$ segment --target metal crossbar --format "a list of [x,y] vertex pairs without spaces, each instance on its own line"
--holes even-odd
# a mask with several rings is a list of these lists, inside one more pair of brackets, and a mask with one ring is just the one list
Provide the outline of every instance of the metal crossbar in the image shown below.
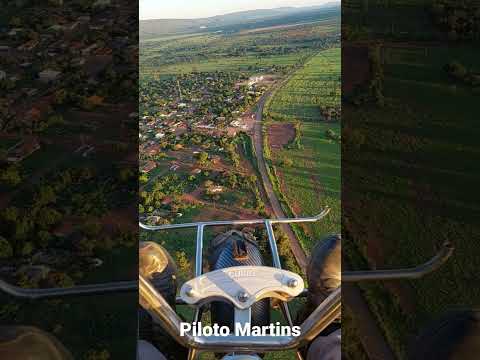
[[[266,219],[234,220],[201,222],[178,224],[171,224],[151,226],[139,222],[140,228],[149,231],[156,231],[191,228],[196,228],[196,243],[195,266],[195,277],[202,275],[203,253],[203,248],[204,232],[206,227],[220,226],[253,225],[264,225],[266,229],[274,268],[282,269],[281,263],[276,240],[273,228],[273,224],[306,223],[319,221],[323,218],[330,212],[330,208],[326,207],[321,213],[314,217],[298,218]],[[292,317],[287,303],[282,301],[282,312],[291,327],[293,325]],[[194,317],[194,322],[197,322],[199,317],[199,310],[197,307]]]

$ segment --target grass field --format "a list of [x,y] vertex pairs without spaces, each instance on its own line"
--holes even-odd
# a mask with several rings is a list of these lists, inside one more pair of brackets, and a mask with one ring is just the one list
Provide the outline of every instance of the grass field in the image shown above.
[[221,34],[209,33],[159,37],[142,41],[140,45],[140,73],[171,74],[186,73],[194,71],[204,72],[219,71],[248,71],[253,72],[260,71],[274,67],[289,67],[300,62],[329,42],[336,41],[332,38],[338,33],[336,18],[331,21],[303,24],[295,27],[258,29],[258,32],[249,33]]
[[183,74],[193,72],[212,72],[217,71],[240,72],[259,71],[263,68],[269,68],[273,66],[287,67],[292,66],[308,56],[311,52],[303,51],[298,53],[285,55],[259,57],[255,56],[231,57],[222,57],[191,62],[174,64],[163,66],[155,70],[146,69],[141,72],[146,73],[153,73],[161,75],[176,74]]
[[[325,131],[332,128],[336,133],[340,132],[340,124],[304,123],[302,127],[301,149],[285,149],[273,153],[272,158],[276,172],[280,179],[280,184],[282,192],[286,197],[289,204],[295,211],[297,216],[310,216],[318,214],[326,206],[331,207],[331,213],[318,224],[306,226],[308,235],[301,239],[304,248],[308,253],[313,245],[324,236],[329,233],[338,233],[340,229],[340,160],[341,156],[339,144],[325,137]],[[280,164],[281,160],[287,158],[293,160],[293,165],[287,166]]]
[[[357,235],[355,239],[356,247],[369,264],[389,268],[410,266],[422,263],[432,256],[437,246],[447,239],[452,240],[456,248],[452,259],[434,273],[420,280],[399,283],[396,293],[388,292],[382,285],[370,285],[363,288],[371,309],[384,332],[386,338],[399,359],[405,359],[408,341],[429,323],[451,308],[478,306],[480,295],[479,287],[470,286],[468,279],[473,279],[480,263],[478,258],[479,244],[476,240],[479,229],[477,218],[479,213],[478,198],[472,194],[480,180],[475,160],[478,156],[478,132],[475,106],[478,98],[475,88],[470,88],[449,78],[443,68],[449,61],[459,61],[472,71],[479,72],[478,55],[461,46],[442,48],[436,46],[427,46],[421,51],[402,53],[396,49],[395,57],[385,68],[385,93],[387,106],[382,107],[367,106],[345,110],[345,117],[364,138],[359,151],[352,152],[345,164],[346,176],[351,179],[349,203],[355,204],[354,214],[345,214],[351,221],[346,230]],[[402,59],[416,53],[416,58]],[[368,206],[361,205],[368,201]]]
[[[271,161],[279,180],[280,191],[286,199],[291,209],[298,215],[308,216],[318,214],[326,205],[332,209],[331,213],[322,221],[314,225],[305,226],[305,233],[300,238],[303,247],[308,252],[317,241],[327,234],[340,232],[340,161],[341,155],[339,142],[326,137],[326,130],[333,130],[336,134],[340,134],[341,127],[340,123],[323,122],[320,118],[319,106],[326,104],[338,104],[340,100],[339,93],[331,94],[325,91],[325,87],[331,86],[335,79],[339,83],[340,69],[340,48],[323,51],[309,61],[303,69],[299,70],[285,86],[278,91],[265,111],[269,114],[277,114],[287,121],[299,121],[300,127],[300,147],[290,146],[284,146],[281,150],[270,151]],[[284,159],[290,159],[292,164],[285,164]]]
[[340,105],[340,95],[341,91],[340,84],[340,56],[341,52],[340,48],[333,48],[321,52],[310,60],[302,69],[296,73],[288,83],[278,91],[270,104],[268,111],[272,116],[279,115],[290,120],[300,119],[303,121],[318,121],[320,117],[320,106],[331,106],[335,107]]

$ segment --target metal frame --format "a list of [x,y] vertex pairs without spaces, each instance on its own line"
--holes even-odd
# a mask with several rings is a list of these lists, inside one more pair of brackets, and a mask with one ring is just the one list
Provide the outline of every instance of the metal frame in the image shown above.
[[[274,267],[281,269],[281,265],[272,224],[312,222],[319,221],[329,213],[330,209],[326,208],[323,212],[314,217],[286,219],[267,219],[247,220],[219,221],[151,226],[139,223],[140,228],[151,231],[186,228],[197,228],[195,275],[199,277],[202,273],[203,249],[203,239],[205,227],[210,226],[264,224],[266,228]],[[34,300],[39,299],[89,295],[98,295],[114,293],[123,293],[134,292],[138,290],[138,281],[122,281],[88,285],[82,285],[65,288],[30,289],[11,285],[0,278],[0,290],[14,297]],[[454,247],[450,242],[446,242],[432,259],[421,265],[415,267],[402,269],[355,271],[342,271],[342,281],[347,282],[374,281],[406,279],[418,279],[436,270],[446,262],[453,255]],[[300,296],[305,296],[309,293],[306,288]],[[181,299],[177,297],[177,304],[184,304]]]
[[[159,321],[167,332],[179,343],[189,348],[189,360],[196,359],[201,352],[206,351],[239,352],[245,351],[252,352],[264,352],[299,348],[316,338],[325,328],[341,315],[341,287],[338,288],[325,299],[301,325],[301,335],[297,337],[253,337],[231,336],[225,337],[179,336],[179,317],[156,291],[147,280],[140,276],[140,297],[142,305],[155,318]],[[195,263],[195,276],[202,275],[204,230],[206,226],[244,225],[263,224],[266,229],[274,267],[281,269],[281,264],[273,228],[273,224],[315,222],[320,220],[328,214],[331,209],[327,208],[317,216],[307,218],[219,221],[151,226],[139,223],[140,228],[150,231],[154,231],[187,228],[197,228],[197,233]],[[434,271],[447,261],[452,254],[454,249],[450,243],[445,243],[441,250],[429,261],[417,267],[393,270],[355,271],[342,272],[342,281],[351,282],[379,280],[412,279],[420,278]],[[282,311],[289,324],[293,325],[292,319],[287,303],[282,301]],[[235,318],[243,322],[249,321],[250,313],[240,314],[236,309]],[[199,311],[197,307],[195,314],[194,322],[198,321]],[[305,296],[309,293],[307,289],[299,296]],[[182,300],[177,297],[177,304],[181,304]]]
[[[11,285],[0,279],[0,290],[15,297],[30,299],[56,298],[68,296],[91,295],[138,291],[140,303],[162,326],[178,343],[189,348],[189,360],[197,359],[199,353],[204,351],[233,352],[264,352],[299,348],[310,342],[317,336],[330,324],[341,315],[341,286],[332,292],[310,315],[301,325],[301,333],[300,337],[282,336],[252,337],[232,336],[224,337],[180,336],[180,327],[181,319],[166,301],[144,277],[140,275],[138,281],[125,281],[91,285],[84,285],[67,288],[35,289],[26,289]],[[325,208],[320,214],[314,217],[286,219],[268,219],[219,221],[151,226],[139,223],[141,229],[152,231],[187,228],[196,228],[195,276],[202,276],[204,230],[207,226],[246,225],[263,224],[266,229],[274,267],[281,269],[281,263],[272,224],[299,223],[315,222],[320,220],[328,214],[331,209]],[[447,261],[454,251],[453,246],[449,243],[445,243],[438,253],[429,261],[417,267],[402,269],[363,271],[347,271],[342,273],[342,281],[351,282],[381,280],[412,279],[420,278],[434,271]],[[291,315],[286,302],[282,302],[282,311],[289,324],[292,325]],[[248,321],[250,313],[235,313],[236,318],[244,322]],[[200,308],[196,308],[194,322],[198,322]],[[309,294],[307,290],[298,296],[305,296]],[[181,299],[177,298],[177,303],[182,304]]]
[[139,296],[141,305],[161,324],[163,329],[169,333],[177,342],[183,346],[194,349],[195,354],[204,351],[227,352],[263,352],[295,349],[303,346],[316,337],[331,323],[341,315],[341,288],[338,288],[327,297],[301,325],[301,334],[299,337],[287,336],[274,336],[258,337],[236,336],[216,337],[194,336],[187,334],[184,336],[180,336],[180,327],[181,319],[165,300],[145,278],[139,275]]
[[[154,231],[191,228],[196,228],[197,232],[196,239],[195,272],[196,277],[202,275],[204,231],[206,227],[211,226],[259,225],[263,224],[266,229],[274,267],[282,270],[282,268],[272,224],[317,222],[327,215],[331,210],[327,207],[317,216],[305,218],[283,219],[265,219],[245,220],[217,221],[151,226],[139,222],[140,228],[149,231]],[[197,339],[191,339],[192,344],[188,344],[189,350],[188,359],[196,359],[200,351],[212,350],[202,345],[205,342],[210,342],[212,338],[199,338]],[[250,323],[251,309],[247,311],[242,311],[235,308],[234,313],[236,321],[242,324],[246,323]],[[281,302],[281,307],[282,313],[290,326],[293,326],[292,318],[287,302]],[[251,336],[246,342],[248,346],[236,348],[231,348],[232,351],[251,350],[262,352],[262,348],[252,347]],[[198,322],[200,315],[200,307],[196,307],[194,315],[193,322]],[[213,342],[214,346],[220,346],[217,350],[225,350],[225,345],[223,345]],[[225,344],[235,344],[230,338]],[[297,353],[297,358],[302,359],[301,354]],[[283,344],[277,349],[285,348]],[[182,342],[179,336],[176,341]],[[340,293],[339,295],[338,304],[340,304]],[[287,341],[296,341],[294,338]],[[163,325],[168,327],[168,322]],[[178,328],[172,331],[177,332]],[[276,344],[279,338],[272,345]],[[144,284],[141,280],[139,284]],[[221,338],[222,341],[227,338]],[[265,338],[261,338],[256,341],[264,339]],[[154,312],[153,316],[157,317]],[[299,346],[291,346],[294,348]],[[142,288],[139,292],[142,293]]]
[[[274,267],[282,270],[280,258],[278,251],[276,240],[273,229],[273,224],[298,223],[316,222],[322,219],[330,212],[330,208],[326,207],[318,216],[303,218],[281,219],[264,219],[242,220],[218,221],[202,222],[178,224],[172,224],[153,226],[147,225],[139,222],[140,228],[149,231],[154,231],[178,229],[193,228],[197,228],[196,243],[195,268],[195,277],[202,275],[203,253],[203,246],[204,232],[206,227],[221,226],[250,225],[263,224],[266,229]],[[293,325],[291,314],[287,303],[282,302],[282,312],[291,327]],[[199,312],[199,308],[195,310],[194,322],[198,322]]]

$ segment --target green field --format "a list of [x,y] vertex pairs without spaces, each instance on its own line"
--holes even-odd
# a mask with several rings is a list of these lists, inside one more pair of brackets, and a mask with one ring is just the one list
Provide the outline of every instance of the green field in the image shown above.
[[242,32],[231,34],[221,34],[209,33],[159,37],[141,41],[140,46],[140,70],[142,74],[153,73],[161,75],[170,74],[186,73],[194,71],[202,72],[227,71],[257,72],[286,69],[303,61],[320,49],[336,42],[335,35],[338,31],[338,19],[334,18],[328,21],[301,25],[293,27],[267,28],[252,32]]
[[407,346],[412,336],[452,307],[478,307],[480,296],[479,287],[469,285],[468,279],[473,278],[479,265],[479,243],[473,239],[478,231],[478,199],[472,192],[480,181],[475,160],[478,156],[478,132],[475,106],[478,99],[478,89],[462,84],[447,76],[443,66],[452,61],[458,61],[474,73],[479,71],[478,55],[462,46],[444,48],[426,45],[422,50],[386,50],[391,55],[385,69],[384,93],[386,98],[386,107],[366,106],[345,109],[344,124],[355,124],[355,131],[362,136],[361,144],[353,144],[354,137],[345,136],[346,147],[360,147],[360,151],[348,150],[352,154],[345,166],[347,178],[359,180],[350,182],[349,202],[356,205],[346,230],[358,236],[349,243],[355,243],[358,252],[346,251],[348,260],[363,270],[369,263],[384,268],[395,268],[415,265],[425,262],[442,242],[449,239],[456,245],[454,255],[442,268],[421,280],[398,282],[400,291],[392,293],[379,284],[362,286],[366,298],[387,340],[399,359],[406,359]]
[[[304,248],[308,252],[316,242],[329,233],[338,233],[340,229],[340,156],[340,147],[338,143],[326,138],[324,133],[328,129],[333,129],[336,133],[340,132],[340,124],[304,123],[302,127],[302,137],[301,143],[304,149],[284,149],[272,155],[276,173],[280,179],[282,190],[290,206],[301,209],[301,212],[295,215],[302,216],[309,216],[318,214],[326,205],[332,209],[331,213],[320,222],[312,226],[307,226],[308,234],[300,239]],[[289,158],[293,161],[293,165],[287,166],[280,164],[281,159]]]
[[289,120],[301,119],[303,121],[315,121],[320,119],[320,106],[327,106],[338,107],[340,104],[341,87],[340,89],[340,56],[341,52],[340,48],[333,48],[321,52],[306,63],[302,70],[296,72],[289,82],[277,92],[270,104],[268,111],[271,116],[280,116]]
[[[273,171],[278,179],[277,188],[291,209],[299,216],[317,215],[326,205],[333,209],[327,217],[315,225],[305,226],[305,232],[298,232],[303,247],[308,252],[317,241],[327,234],[340,232],[340,180],[341,176],[340,167],[340,143],[325,136],[327,130],[332,130],[339,135],[341,131],[341,126],[339,122],[326,122],[321,120],[319,108],[322,105],[334,105],[340,102],[339,90],[334,94],[324,91],[325,87],[336,86],[331,84],[334,80],[339,81],[340,71],[340,48],[335,48],[321,52],[307,63],[304,68],[295,73],[288,83],[277,92],[270,104],[265,110],[266,114],[279,116],[286,121],[299,121],[299,131],[300,147],[292,146],[283,147],[280,151],[273,151],[269,149]],[[290,159],[292,164],[285,164],[285,159]]]
[[307,51],[303,51],[298,53],[286,55],[261,57],[261,58],[254,56],[246,56],[237,58],[227,57],[223,57],[192,62],[167,65],[162,67],[157,70],[151,70],[147,69],[143,70],[143,73],[153,73],[161,75],[178,74],[183,74],[193,72],[212,72],[216,71],[237,72],[261,71],[260,69],[274,67],[272,66],[287,67],[292,66],[308,56],[311,53]]
[[[140,48],[140,72],[142,76],[157,78],[162,78],[195,72],[240,72],[246,75],[255,73],[284,75],[296,68],[300,68],[322,49],[327,49],[338,45],[339,21],[338,17],[330,21],[318,22],[290,27],[256,29],[251,32],[197,34],[173,36],[164,36],[141,41]],[[302,113],[297,118],[305,120],[302,126],[302,140],[303,150],[291,150],[290,156],[299,158],[295,167],[284,174],[294,188],[295,172],[301,172],[305,178],[305,186],[311,186],[310,193],[315,192],[313,184],[308,183],[312,169],[324,169],[325,178],[320,180],[324,192],[321,206],[306,195],[304,214],[317,214],[326,203],[331,206],[334,214],[340,214],[339,195],[339,145],[325,138],[325,130],[330,127],[339,133],[339,123],[328,126],[308,120],[307,113]],[[185,280],[193,277],[193,267],[195,247],[195,231],[188,229],[153,234],[141,233],[141,239],[155,241],[161,244],[175,257],[177,264],[183,263],[181,279]],[[314,228],[308,228],[316,234],[339,231],[338,215],[330,216],[323,223]],[[206,207],[199,206],[183,212],[183,217],[174,220],[181,222],[198,221],[200,217],[210,210]],[[265,360],[295,359],[294,351],[287,352],[266,354]],[[308,63],[306,70],[300,70],[298,75],[323,76],[314,71],[319,65],[318,59]],[[237,204],[248,195],[237,191],[221,199],[229,203]],[[304,90],[314,92],[323,91],[315,86],[325,87],[329,80],[325,77],[313,82],[305,82],[306,86],[312,86],[316,88]],[[262,252],[268,260],[266,235],[262,234],[258,239]],[[248,141],[243,143],[246,157],[254,161],[252,144]],[[212,228],[206,232],[204,247],[206,253],[210,242],[214,234]],[[281,314],[276,310],[272,310],[272,321],[283,321]],[[300,299],[292,301],[293,315],[301,307],[299,303],[304,300]],[[178,312],[189,318],[193,313],[182,307]],[[318,100],[305,97],[303,104],[315,104]],[[282,255],[282,263],[288,267],[287,258],[292,254]],[[330,56],[326,50],[320,56]],[[216,233],[226,230],[215,228]],[[205,358],[212,359],[211,354],[207,354]],[[309,236],[305,243],[312,242]],[[285,195],[292,195],[288,189]],[[186,258],[187,263],[178,260]],[[322,153],[321,159],[317,154]]]

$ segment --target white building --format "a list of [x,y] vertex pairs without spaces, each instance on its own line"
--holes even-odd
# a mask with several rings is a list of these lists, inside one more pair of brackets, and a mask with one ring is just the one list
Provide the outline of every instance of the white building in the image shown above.
[[50,82],[54,81],[60,77],[61,72],[49,69],[46,69],[38,74],[40,81],[45,82]]

